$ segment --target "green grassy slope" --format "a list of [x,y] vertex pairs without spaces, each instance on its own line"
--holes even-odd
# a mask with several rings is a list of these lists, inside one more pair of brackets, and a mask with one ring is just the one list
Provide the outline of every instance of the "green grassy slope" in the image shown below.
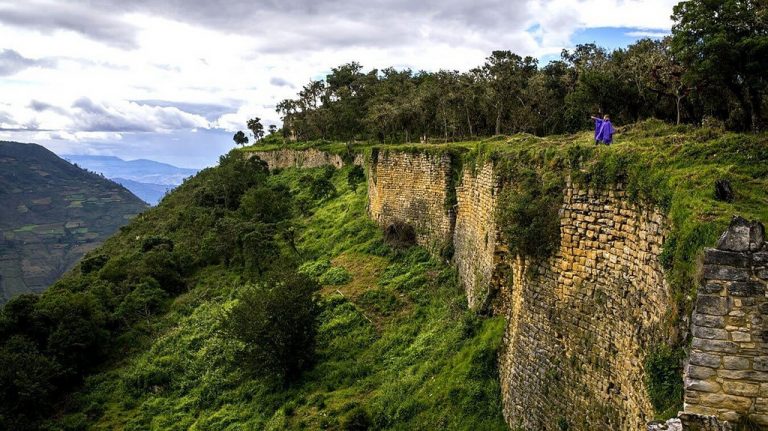
[[[332,177],[339,196],[318,203],[311,216],[298,219],[298,247],[306,261],[343,268],[350,274],[348,283],[324,286],[317,363],[301,380],[282,390],[248,375],[234,360],[238,344],[220,333],[222,318],[244,280],[237,273],[221,267],[209,267],[199,273],[193,288],[173,300],[167,314],[157,319],[144,346],[87,379],[82,389],[72,397],[66,414],[51,424],[55,427],[140,430],[356,429],[366,423],[378,429],[506,429],[500,413],[500,395],[494,362],[504,327],[500,318],[481,319],[468,312],[453,269],[436,261],[420,248],[394,252],[383,244],[380,231],[366,218],[364,185],[353,191],[347,187],[347,167]],[[288,170],[269,179],[295,188],[306,171]]]

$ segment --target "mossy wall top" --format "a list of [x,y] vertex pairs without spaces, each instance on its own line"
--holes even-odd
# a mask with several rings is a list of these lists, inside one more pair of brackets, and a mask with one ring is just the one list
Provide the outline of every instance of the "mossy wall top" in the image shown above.
[[[270,151],[254,151],[246,152],[247,157],[252,157],[256,156],[268,163],[269,169],[282,169],[294,167],[305,168],[311,168],[329,165],[339,168],[343,167],[344,163],[343,156],[315,149],[298,150],[290,149],[289,148]],[[358,156],[353,163],[362,165],[362,156]]]

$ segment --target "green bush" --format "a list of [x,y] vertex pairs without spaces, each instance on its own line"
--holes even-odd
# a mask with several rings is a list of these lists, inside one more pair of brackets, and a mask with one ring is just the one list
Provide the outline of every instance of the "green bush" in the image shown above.
[[365,173],[363,167],[358,165],[354,165],[349,171],[347,177],[347,182],[350,188],[354,191],[356,191],[358,185],[365,181]]
[[331,268],[331,264],[329,260],[325,259],[322,259],[314,261],[310,261],[303,264],[298,268],[298,272],[307,275],[311,277],[318,278]]
[[557,177],[553,179],[548,179],[539,175],[536,171],[527,170],[515,174],[515,184],[506,185],[500,193],[496,216],[496,222],[510,250],[523,256],[534,258],[545,258],[555,251],[560,241],[560,223],[559,212],[562,201],[562,179]]
[[674,416],[682,407],[683,394],[682,361],[685,354],[682,349],[673,349],[666,345],[659,345],[652,349],[646,358],[644,364],[646,379],[646,386],[648,394],[657,416],[664,419]]
[[245,288],[240,295],[238,301],[226,316],[224,323],[225,332],[230,336],[242,342],[244,346],[241,355],[243,362],[253,374],[276,378],[285,383],[295,380],[314,360],[315,340],[320,309],[316,293],[319,289],[317,283],[305,275],[288,273],[273,276],[265,282]]
[[164,249],[168,251],[173,251],[174,245],[172,240],[163,236],[154,235],[143,239],[141,247],[142,252],[147,252],[156,248],[160,248]]

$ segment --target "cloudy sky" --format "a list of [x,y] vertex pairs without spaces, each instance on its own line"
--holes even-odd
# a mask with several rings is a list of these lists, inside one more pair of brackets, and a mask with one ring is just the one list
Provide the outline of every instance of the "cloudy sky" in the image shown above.
[[281,124],[274,105],[293,94],[310,79],[321,79],[331,68],[356,59],[367,68],[397,67],[429,70],[448,69],[463,71],[480,64],[493,49],[507,49],[546,61],[557,58],[561,49],[589,41],[611,48],[624,46],[643,36],[658,37],[670,31],[673,0],[407,0],[253,0],[59,0],[0,0],[0,139],[40,143],[60,154],[106,154],[130,159],[147,158],[187,167],[209,166],[233,146],[232,132],[244,128],[245,119],[259,115],[265,124]]

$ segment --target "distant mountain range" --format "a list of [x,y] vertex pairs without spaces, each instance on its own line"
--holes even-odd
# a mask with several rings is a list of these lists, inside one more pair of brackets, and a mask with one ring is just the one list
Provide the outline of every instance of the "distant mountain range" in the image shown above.
[[184,179],[197,173],[198,169],[181,168],[168,164],[144,159],[140,159],[127,161],[113,156],[65,155],[65,159],[85,169],[98,173],[123,185],[146,202],[155,206],[162,198],[167,191],[182,183]]
[[147,208],[146,204],[122,186],[101,176],[72,165],[39,145],[0,141],[0,246],[0,304],[21,293],[42,291],[73,266],[86,253],[99,245],[133,217]]

